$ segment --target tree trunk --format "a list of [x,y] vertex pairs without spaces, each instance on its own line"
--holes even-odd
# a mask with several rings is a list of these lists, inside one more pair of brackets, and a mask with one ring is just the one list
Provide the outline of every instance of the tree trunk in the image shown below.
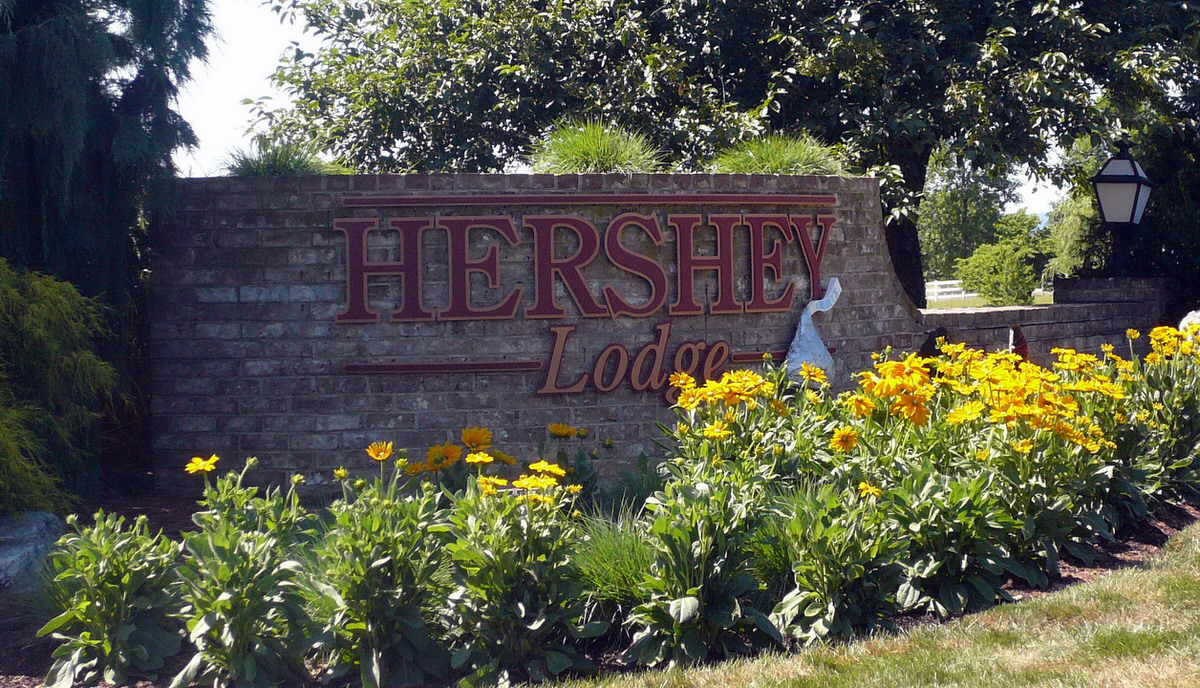
[[907,295],[917,307],[922,308],[927,306],[920,246],[916,223],[906,216],[898,220],[887,224],[885,230],[889,252],[895,272]]

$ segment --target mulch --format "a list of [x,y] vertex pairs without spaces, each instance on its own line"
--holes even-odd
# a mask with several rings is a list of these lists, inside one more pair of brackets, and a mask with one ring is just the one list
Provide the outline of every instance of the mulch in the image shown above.
[[[1114,541],[1095,546],[1096,559],[1090,566],[1068,557],[1060,565],[1060,572],[1046,589],[1034,589],[1019,581],[1011,581],[1004,587],[1016,601],[1049,595],[1070,585],[1091,580],[1109,571],[1143,565],[1160,550],[1170,537],[1200,518],[1200,509],[1189,505],[1174,505],[1144,521],[1122,530]],[[0,595],[0,688],[37,688],[52,662],[53,639],[35,639],[34,634],[44,620],[34,617],[19,603]],[[135,495],[110,494],[88,507],[129,516],[146,515],[153,528],[160,528],[171,537],[194,527],[190,518],[196,502],[187,496],[149,492]],[[940,622],[936,616],[928,614],[906,614],[894,619],[895,626],[904,630]],[[135,688],[162,688],[168,681],[156,683],[140,681],[129,685]],[[597,657],[606,668],[618,669],[614,657]]]

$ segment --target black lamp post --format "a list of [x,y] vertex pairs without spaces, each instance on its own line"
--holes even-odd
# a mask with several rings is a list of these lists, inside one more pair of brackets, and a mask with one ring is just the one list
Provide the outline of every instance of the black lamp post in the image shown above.
[[1108,160],[1097,175],[1091,179],[1099,204],[1103,222],[1109,226],[1113,236],[1112,261],[1107,271],[1110,276],[1129,276],[1130,248],[1132,230],[1141,220],[1151,192],[1157,185],[1151,182],[1140,165],[1129,152],[1129,143],[1123,139],[1115,142],[1119,152]]

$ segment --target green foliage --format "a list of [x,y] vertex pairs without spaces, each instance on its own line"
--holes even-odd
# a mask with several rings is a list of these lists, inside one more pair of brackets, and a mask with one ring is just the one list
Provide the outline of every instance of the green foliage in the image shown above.
[[557,487],[548,494],[485,493],[474,486],[456,500],[451,518],[449,553],[453,562],[452,576],[454,588],[448,600],[452,638],[456,646],[451,666],[471,672],[463,681],[467,684],[505,683],[519,679],[545,680],[568,671],[587,671],[595,667],[577,651],[573,641],[602,634],[609,626],[604,622],[580,623],[584,614],[583,591],[572,567],[572,548],[576,540],[576,526],[567,513],[573,502]]
[[113,327],[125,336],[132,328],[124,319],[130,307],[130,294],[139,278],[145,214],[161,208],[168,199],[161,183],[175,172],[171,155],[178,147],[195,145],[195,135],[174,109],[181,85],[188,80],[192,66],[207,55],[204,43],[211,31],[207,0],[55,0],[0,0],[0,102],[7,104],[0,112],[0,254],[19,266],[71,281],[85,295],[103,300],[122,327]]
[[73,532],[61,537],[50,559],[52,594],[60,613],[38,630],[39,637],[49,634],[63,643],[54,651],[55,660],[44,683],[53,688],[68,688],[76,682],[90,683],[102,680],[123,686],[130,677],[143,677],[153,680],[167,659],[179,651],[182,638],[182,625],[174,615],[178,605],[174,567],[180,548],[160,534],[151,532],[143,515],[127,528],[124,517],[99,512],[95,516],[94,526],[80,526],[76,516],[67,517]]
[[299,496],[294,489],[283,490],[277,486],[269,486],[261,497],[259,487],[244,485],[246,475],[257,465],[257,458],[247,459],[242,470],[237,473],[230,471],[218,478],[214,485],[207,485],[199,504],[200,510],[193,514],[193,520],[201,529],[210,530],[225,526],[236,532],[259,532],[271,534],[281,546],[292,551],[297,545],[311,542],[315,537],[316,516],[301,506]]
[[902,558],[906,578],[897,593],[902,607],[931,611],[943,618],[992,606],[998,598],[1008,600],[1008,595],[1001,589],[1007,574],[1030,576],[1010,555],[1004,546],[1017,536],[1023,524],[1013,518],[998,498],[989,475],[980,475],[968,481],[953,480],[924,466],[905,477],[897,487],[886,494],[887,508],[907,542],[907,554]]
[[887,618],[897,611],[896,597],[901,571],[897,561],[906,547],[886,519],[886,511],[850,491],[840,493],[829,484],[815,490],[797,491],[785,496],[779,505],[778,534],[790,564],[794,587],[776,606],[770,618],[783,633],[810,643],[826,637],[849,637],[858,632],[871,630],[887,624]]
[[283,58],[274,78],[295,97],[292,106],[261,113],[276,129],[299,137],[335,141],[335,156],[367,171],[434,170],[479,171],[500,169],[521,156],[548,125],[568,115],[630,121],[684,168],[697,168],[727,144],[768,131],[809,131],[822,140],[844,142],[851,166],[882,176],[891,250],[905,288],[918,304],[923,304],[919,242],[914,224],[930,158],[935,148],[946,143],[978,170],[994,174],[1021,163],[1061,181],[1066,175],[1051,159],[1054,149],[1109,126],[1112,105],[1147,107],[1173,123],[1183,117],[1172,93],[1195,82],[1194,12],[1184,0],[1118,2],[925,2],[883,3],[866,0],[724,4],[661,0],[596,0],[551,4],[521,0],[487,0],[477,3],[401,3],[390,0],[363,0],[350,6],[328,0],[277,0],[279,12],[300,17],[326,42],[315,53],[298,49]]
[[266,136],[259,136],[254,139],[249,150],[234,150],[224,168],[230,176],[243,177],[297,176],[314,175],[347,174],[354,173],[352,169],[333,163],[326,162],[320,158],[318,146],[311,143],[297,142]]
[[725,656],[744,653],[768,641],[783,642],[774,624],[752,604],[751,595],[759,589],[751,564],[748,543],[763,495],[763,481],[744,481],[717,470],[700,472],[703,479],[688,479],[687,473],[680,473],[647,501],[649,536],[655,551],[649,575],[641,586],[649,599],[629,613],[626,623],[635,628],[632,643],[625,653],[626,660],[649,666],[687,664],[705,660],[715,652]]
[[926,278],[933,280],[953,280],[956,261],[970,256],[978,247],[995,241],[997,236],[996,226],[1000,219],[1004,204],[1013,199],[1016,183],[1007,175],[989,176],[981,172],[947,146],[940,145],[931,156],[917,223]]
[[1050,276],[1072,276],[1098,271],[1102,266],[1103,254],[1096,250],[1098,241],[1096,234],[1100,221],[1094,193],[1088,191],[1072,191],[1053,206],[1049,214],[1047,225],[1049,247],[1052,255],[1047,268]]
[[304,610],[298,562],[285,558],[280,542],[270,533],[241,530],[227,520],[184,536],[186,556],[177,571],[182,583],[183,616],[195,653],[171,683],[172,688],[185,688],[198,680],[218,688],[232,686],[253,688],[279,685],[284,681],[303,682],[309,676],[303,660],[310,646],[311,621]]
[[362,685],[368,688],[399,685],[425,685],[446,680],[449,672],[449,655],[433,634],[425,611],[433,605],[434,579],[443,561],[441,532],[445,530],[445,511],[439,508],[439,495],[429,486],[415,494],[400,494],[396,471],[388,481],[376,481],[354,496],[334,503],[328,510],[332,519],[315,551],[321,569],[314,573],[316,592],[327,598],[329,614],[320,620],[328,641],[330,660],[323,678],[333,681],[357,667]]
[[641,134],[597,120],[568,119],[558,123],[534,144],[530,157],[532,171],[536,173],[555,174],[603,173],[643,173],[655,171],[662,167],[661,153]]
[[848,168],[838,150],[823,143],[809,134],[802,132],[796,135],[775,134],[760,138],[743,141],[721,151],[712,162],[712,170],[718,173],[753,174],[826,175],[843,176],[848,174]]
[[41,274],[12,269],[0,258],[0,425],[8,430],[0,446],[0,514],[26,508],[63,508],[65,500],[60,485],[76,493],[86,488],[97,473],[90,451],[100,404],[114,390],[114,370],[94,353],[94,340],[104,335],[99,306],[68,284]]
[[956,276],[962,281],[964,290],[979,293],[989,305],[1030,305],[1033,300],[1032,292],[1038,286],[1038,278],[1031,264],[1037,251],[1026,243],[1013,241],[1007,241],[980,246],[968,258],[957,261]]
[[584,516],[579,527],[579,539],[573,561],[588,595],[599,602],[611,604],[622,610],[627,610],[639,602],[639,587],[650,571],[654,558],[654,551],[637,511],[627,505],[610,518],[604,515]]

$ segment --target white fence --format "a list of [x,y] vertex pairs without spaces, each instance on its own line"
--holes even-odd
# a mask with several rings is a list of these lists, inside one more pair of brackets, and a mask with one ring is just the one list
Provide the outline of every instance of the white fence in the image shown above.
[[963,300],[970,298],[977,297],[977,293],[966,292],[963,288],[961,280],[945,280],[941,281],[933,281],[925,283],[925,292],[927,301],[942,301],[958,299]]

